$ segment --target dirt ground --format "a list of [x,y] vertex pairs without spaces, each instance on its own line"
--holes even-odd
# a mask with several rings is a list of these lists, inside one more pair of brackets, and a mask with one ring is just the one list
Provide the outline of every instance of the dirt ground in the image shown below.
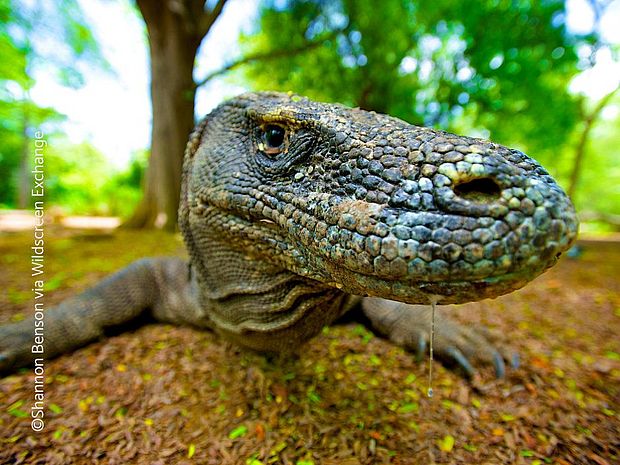
[[[521,290],[495,300],[453,307],[455,317],[465,323],[484,323],[504,335],[507,342],[520,353],[522,365],[501,380],[495,380],[491,368],[483,368],[471,382],[435,363],[435,397],[426,398],[428,363],[416,363],[413,356],[355,324],[326,328],[321,335],[304,346],[297,357],[281,360],[237,349],[209,332],[153,324],[94,344],[69,355],[45,362],[45,428],[36,434],[30,427],[34,377],[31,368],[0,380],[0,463],[93,464],[314,464],[581,464],[612,465],[620,462],[620,242],[581,242],[582,254],[578,259],[563,258],[556,267]],[[50,229],[45,259],[46,308],[140,256],[184,253],[179,237],[162,233],[102,232]],[[18,320],[32,312],[30,261],[31,232],[0,234],[0,323]]]

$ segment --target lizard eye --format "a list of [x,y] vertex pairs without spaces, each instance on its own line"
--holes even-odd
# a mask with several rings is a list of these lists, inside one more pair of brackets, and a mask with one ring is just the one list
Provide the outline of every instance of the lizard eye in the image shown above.
[[283,127],[275,125],[268,125],[263,129],[262,140],[264,144],[264,149],[265,153],[272,155],[276,155],[280,153],[284,150],[286,135],[286,131]]

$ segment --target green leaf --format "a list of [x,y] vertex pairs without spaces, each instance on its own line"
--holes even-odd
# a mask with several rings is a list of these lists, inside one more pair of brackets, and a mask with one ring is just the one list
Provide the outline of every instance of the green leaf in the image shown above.
[[54,403],[50,403],[49,406],[50,410],[54,413],[59,414],[63,412],[63,410],[61,407]]
[[11,415],[20,418],[24,418],[28,416],[28,414],[26,411],[19,409],[12,409],[7,412]]
[[399,413],[408,413],[417,411],[419,407],[417,403],[405,403],[398,409]]
[[449,435],[445,435],[444,438],[437,441],[438,445],[440,449],[441,450],[445,452],[451,452],[455,444],[455,440],[453,436]]
[[618,361],[620,361],[620,354],[614,351],[608,350],[610,351],[606,351],[605,355],[608,359]]
[[117,409],[114,415],[117,419],[123,418],[127,414],[128,410],[127,407],[121,407]]
[[7,407],[7,411],[8,411],[19,408],[20,407],[23,405],[24,405],[25,401],[23,400],[17,400],[17,401]]
[[321,398],[320,395],[313,390],[309,390],[307,393],[307,397],[310,402],[315,403],[319,403],[321,402]]
[[234,439],[245,436],[247,434],[248,430],[247,426],[243,425],[241,425],[231,430],[228,436],[230,439]]

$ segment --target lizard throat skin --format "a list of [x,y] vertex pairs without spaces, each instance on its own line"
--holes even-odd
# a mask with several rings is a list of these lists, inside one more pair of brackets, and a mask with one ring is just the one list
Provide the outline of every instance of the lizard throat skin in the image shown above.
[[[573,205],[551,176],[535,161],[520,152],[490,142],[411,125],[395,118],[338,105],[321,104],[292,95],[275,93],[248,93],[220,106],[207,118],[218,123],[200,125],[186,151],[181,228],[185,238],[201,251],[208,237],[227,235],[229,247],[247,256],[354,295],[380,297],[403,302],[427,304],[431,295],[440,296],[438,304],[459,303],[495,297],[518,289],[550,267],[576,239],[578,225]],[[251,127],[251,131],[237,131],[236,127]],[[209,257],[207,249],[199,255]]]

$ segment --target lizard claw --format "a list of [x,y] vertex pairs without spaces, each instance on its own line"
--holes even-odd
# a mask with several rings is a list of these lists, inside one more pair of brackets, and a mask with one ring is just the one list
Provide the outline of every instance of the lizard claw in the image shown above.
[[497,378],[501,378],[505,377],[505,371],[506,373],[505,364],[502,355],[496,350],[494,350],[493,357],[493,362],[495,369],[496,376]]
[[520,357],[518,353],[514,352],[511,357],[511,366],[514,370],[515,369],[519,368],[520,364]]
[[[479,364],[492,365],[498,379],[506,376],[507,366],[515,368],[519,367],[519,358],[504,347],[501,338],[484,327],[465,326],[450,319],[447,311],[440,307],[437,312],[433,350],[436,359],[459,367],[467,377],[472,378],[476,371],[475,366]],[[363,307],[374,328],[397,344],[415,353],[417,360],[421,360],[428,351],[430,338],[429,331],[431,316],[428,306],[415,306],[386,301],[379,299],[368,298],[363,301]]]
[[466,375],[470,378],[474,376],[475,370],[469,361],[459,349],[455,347],[450,347],[445,351],[457,364],[461,368],[465,371]]

